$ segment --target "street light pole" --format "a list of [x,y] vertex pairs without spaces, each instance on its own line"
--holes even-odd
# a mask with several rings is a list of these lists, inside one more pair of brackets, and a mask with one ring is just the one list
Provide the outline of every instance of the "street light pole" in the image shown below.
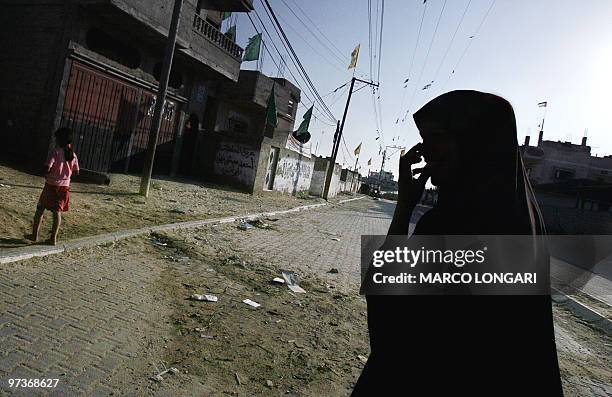
[[167,91],[171,68],[172,68],[173,58],[183,2],[183,0],[175,0],[173,10],[172,18],[169,31],[161,73],[158,90],[156,98],[154,113],[148,140],[147,150],[145,154],[143,173],[141,179],[140,194],[147,197],[149,193],[150,182],[153,168],[156,148],[162,121],[162,117]]

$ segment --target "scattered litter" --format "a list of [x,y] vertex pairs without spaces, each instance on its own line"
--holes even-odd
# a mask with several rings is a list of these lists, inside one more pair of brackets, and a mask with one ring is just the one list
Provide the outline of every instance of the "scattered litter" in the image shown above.
[[190,297],[191,300],[198,301],[216,302],[218,301],[218,297],[213,295],[203,294],[205,295],[197,294],[192,294]]
[[358,355],[357,357],[361,362],[365,364],[367,361],[368,360],[367,357],[366,357],[362,355]]
[[9,188],[10,186],[3,184],[0,183],[0,187],[4,187]]
[[160,372],[156,375],[152,376],[150,379],[155,381],[158,382],[162,382],[163,380],[162,374],[163,375],[164,375],[168,373],[177,374],[179,373],[179,370],[173,367],[170,368]]
[[215,337],[211,335],[209,335],[201,334],[200,336],[201,338],[210,339],[214,339]]
[[334,274],[338,274],[339,272],[340,271],[336,268],[332,268],[326,273]]
[[250,222],[250,224],[258,228],[263,229],[271,229],[272,227],[272,226],[260,219],[256,219],[256,220]]
[[274,385],[272,381],[270,380],[266,380],[266,386],[270,388],[273,388]]
[[261,306],[262,305],[258,303],[249,299],[246,299],[242,301],[244,303],[255,308],[257,308]]
[[156,236],[152,236],[151,238],[150,236],[150,241],[154,244],[158,246],[164,246],[162,247],[168,246],[168,243],[163,241],[158,237]]
[[284,284],[285,282],[285,280],[284,279],[279,277],[275,277],[272,281],[273,283],[280,284]]
[[238,385],[241,385],[241,381],[239,376],[238,373],[235,372],[235,378]]
[[238,226],[239,229],[242,230],[249,230],[254,228],[256,227],[247,222],[241,222]]
[[286,271],[282,271],[282,276],[290,290],[296,293],[306,293],[306,291],[300,287],[297,283],[297,279],[294,272]]
[[339,241],[341,240],[337,237],[333,237],[332,239],[331,237],[331,240],[335,241]]

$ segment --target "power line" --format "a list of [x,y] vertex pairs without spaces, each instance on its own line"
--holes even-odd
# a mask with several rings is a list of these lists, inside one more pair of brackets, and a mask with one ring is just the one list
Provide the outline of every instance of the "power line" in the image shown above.
[[378,48],[379,52],[378,61],[377,82],[380,83],[380,78],[381,62],[382,54],[383,36],[384,14],[384,8],[385,0],[382,0],[381,17],[380,29],[379,40]]
[[[317,101],[316,89],[312,86],[300,71],[295,62],[294,58],[290,56],[290,58],[296,70],[304,82],[311,93],[315,98],[315,100],[311,99],[306,93],[304,89],[301,86],[300,88],[306,97],[313,103]],[[280,51],[274,42],[265,25],[255,9],[255,14],[256,16],[270,40],[273,46],[276,50],[278,54],[282,57],[282,55]],[[330,113],[325,115],[331,121],[335,121],[334,115]],[[295,74],[294,76],[289,67],[287,69],[295,80]],[[247,14],[252,21],[252,20],[249,14]]]
[[[292,76],[294,80],[296,85],[300,88],[301,92],[311,103],[316,102],[311,99],[303,88],[299,84],[297,79],[293,73],[290,68],[286,68],[291,76]],[[282,60],[282,55],[280,51],[272,39],[265,26],[257,14],[256,14],[264,30],[263,30],[267,35],[271,43],[281,58]],[[265,46],[263,46],[264,50],[267,51],[276,67],[280,68],[278,64],[275,62],[273,57],[269,49]],[[249,13],[247,15],[256,32],[260,31],[258,27],[255,24]]]
[[437,34],[438,29],[445,7],[447,3],[447,0],[444,0],[443,6],[439,15],[432,38],[430,42],[426,56],[418,78],[416,81],[417,83],[414,88],[412,97],[409,103],[408,109],[411,108],[418,89],[421,83],[422,76],[428,60],[429,55]]
[[453,34],[450,42],[446,49],[446,50],[434,75],[433,81],[436,81],[440,70],[444,62],[445,61],[454,41],[459,29],[462,24],[463,21],[472,1],[473,0],[469,0],[463,12],[456,28]]
[[266,6],[264,9],[272,21],[273,18],[273,23],[277,32],[281,34],[283,39],[290,52],[293,56],[293,60],[299,65],[299,69],[302,71],[303,75],[313,89],[313,93],[320,103],[324,109],[329,115],[332,120],[336,119],[333,114],[329,109],[319,94],[299,59],[285,33],[268,1],[269,0],[263,0]]
[[[411,59],[408,75],[407,79],[403,82],[406,84],[409,83],[412,76],[412,70],[414,65],[414,61],[416,56],[416,53],[421,36],[423,23],[427,8],[427,3],[425,3],[421,17],[421,19],[418,30],[417,38]],[[399,117],[402,115],[406,93],[406,89],[404,88],[399,112],[396,119],[399,121]],[[397,125],[397,120],[396,122]]]
[[471,46],[473,40],[478,34],[489,14],[496,2],[496,0],[493,0],[490,5],[478,26],[475,32],[469,39],[468,43],[460,57],[457,63],[449,76],[449,78],[442,89],[444,89],[454,74],[456,69],[458,68],[464,57]]
[[317,25],[299,5],[295,0],[291,0],[301,12],[321,35],[323,38],[327,40],[336,51],[341,54],[345,53],[337,47],[318,27]]
[[[286,0],[281,0],[282,2],[298,20],[310,33],[316,40],[334,56],[338,59],[343,66],[346,60],[340,56],[318,37],[310,28],[295,12],[292,7],[289,6],[285,1]],[[302,13],[308,17],[302,9]],[[347,72],[344,69],[343,72]]]
[[293,28],[291,24],[287,23],[287,21],[282,19],[282,17],[279,17],[301,40],[305,42],[308,47],[309,47],[318,55],[332,66],[344,74],[346,71],[338,66],[338,64],[333,62],[339,62],[337,61],[333,61],[325,55],[320,52],[310,43],[310,41],[303,37],[297,30],[298,29]]

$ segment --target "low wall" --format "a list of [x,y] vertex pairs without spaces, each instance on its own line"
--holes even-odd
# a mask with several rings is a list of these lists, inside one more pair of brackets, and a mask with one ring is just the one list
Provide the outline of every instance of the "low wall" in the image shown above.
[[310,187],[314,168],[314,159],[300,155],[300,154],[288,149],[281,149],[279,155],[274,182],[273,190],[294,195],[300,192],[308,191]]
[[[315,157],[314,168],[309,189],[309,194],[316,196],[322,196],[329,160],[327,159]],[[340,181],[342,166],[338,164],[335,164],[329,191],[328,197],[334,197],[341,190]]]
[[601,211],[593,211],[569,207],[560,207],[540,204],[540,208],[549,234],[579,234],[608,235],[612,234],[612,213]]

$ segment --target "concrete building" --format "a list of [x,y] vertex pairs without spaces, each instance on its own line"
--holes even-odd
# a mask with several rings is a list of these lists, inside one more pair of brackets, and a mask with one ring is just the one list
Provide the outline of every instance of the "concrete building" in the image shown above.
[[367,178],[364,178],[363,182],[373,188],[382,192],[396,192],[398,188],[392,172],[382,170],[382,172],[374,171],[370,171],[370,172]]
[[358,192],[361,186],[361,177],[359,173],[349,169],[344,168],[346,169],[342,169],[340,179],[340,185],[339,190],[343,192],[352,192],[350,193]]
[[524,144],[520,147],[527,172],[533,185],[546,184],[572,179],[582,179],[601,182],[612,183],[612,156],[597,157],[591,154],[591,147],[587,145],[587,137],[583,138],[580,145],[569,142],[553,141],[542,140],[542,132],[537,146],[529,146],[529,137],[527,137]]
[[[308,194],[315,196],[322,196],[327,173],[331,163],[330,157],[320,157],[314,156],[314,167]],[[328,194],[328,198],[336,196],[341,190],[341,183],[342,166],[336,163],[333,170],[332,177]]]
[[[0,151],[1,157],[12,157],[22,163],[42,164],[52,141],[52,132],[61,125],[75,129],[75,148],[83,168],[104,172],[140,172],[155,102],[155,97],[172,10],[172,2],[165,0],[18,0],[3,2],[0,23],[0,129],[4,141]],[[220,31],[223,12],[248,12],[253,9],[251,0],[185,0],[180,23],[176,52],[158,145],[154,172],[168,174],[183,170],[188,174],[194,159],[193,149],[198,138],[199,124],[207,123],[221,83],[238,80],[243,49]]]
[[[199,161],[196,168],[202,177],[215,182],[232,185],[253,193],[259,193],[267,191],[278,191],[295,195],[309,190],[314,166],[314,160],[310,152],[310,144],[301,145],[290,136],[295,127],[295,120],[301,92],[298,88],[286,79],[268,77],[257,71],[241,70],[237,83],[227,83],[222,86],[222,94],[216,104],[214,122],[204,125],[203,138],[196,150]],[[273,130],[266,129],[266,120],[267,100],[274,84],[278,122],[277,128]]]

